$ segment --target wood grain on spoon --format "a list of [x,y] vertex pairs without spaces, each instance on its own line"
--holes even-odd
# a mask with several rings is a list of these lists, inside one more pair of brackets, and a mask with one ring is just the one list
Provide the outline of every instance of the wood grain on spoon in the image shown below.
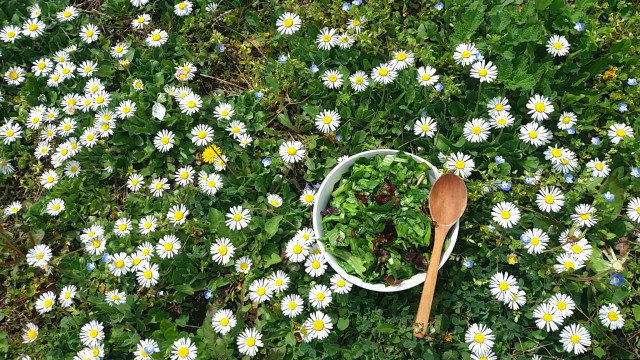
[[443,244],[446,236],[451,227],[455,224],[465,211],[467,202],[467,191],[465,183],[461,178],[453,174],[445,174],[440,176],[432,188],[429,195],[429,205],[431,216],[435,224],[435,232],[433,248],[421,297],[413,329],[414,336],[421,338],[425,336],[433,299]]

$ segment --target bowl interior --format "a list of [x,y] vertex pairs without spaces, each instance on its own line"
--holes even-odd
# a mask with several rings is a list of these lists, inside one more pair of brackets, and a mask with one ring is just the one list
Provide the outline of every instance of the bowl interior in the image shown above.
[[[334,167],[325,178],[320,187],[316,196],[316,202],[313,209],[312,220],[315,233],[320,238],[324,235],[322,224],[322,216],[321,212],[326,209],[331,199],[331,194],[336,183],[340,181],[343,175],[348,172],[355,162],[357,158],[363,157],[370,158],[377,155],[390,155],[398,153],[398,150],[384,149],[372,150],[353,155]],[[418,285],[423,283],[426,277],[426,273],[419,273],[395,286],[389,286],[381,283],[377,284],[369,283],[364,281],[358,277],[348,274],[338,263],[335,257],[327,252],[321,241],[317,241],[319,246],[325,254],[329,265],[340,275],[353,284],[366,289],[379,292],[392,292],[404,290]],[[456,222],[443,246],[443,252],[439,267],[442,267],[449,257],[452,251],[456,241],[459,229],[459,222]],[[427,174],[429,182],[433,184],[441,174],[437,168],[424,159],[412,154],[406,153],[419,162],[426,163],[431,169]]]

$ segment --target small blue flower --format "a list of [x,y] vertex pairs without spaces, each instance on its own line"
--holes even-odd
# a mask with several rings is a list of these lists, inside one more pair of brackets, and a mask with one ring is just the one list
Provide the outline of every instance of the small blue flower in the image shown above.
[[87,270],[89,271],[93,271],[95,268],[95,264],[93,263],[88,263],[87,266]]
[[564,177],[565,182],[569,184],[572,184],[574,181],[574,176],[571,174],[565,174]]
[[603,196],[607,201],[611,201],[614,200],[615,196],[615,195],[610,192],[608,192],[603,195]]
[[622,276],[618,274],[612,274],[610,279],[610,283],[611,285],[620,286],[623,284],[624,280],[623,276]]
[[267,167],[271,165],[271,159],[268,157],[264,157],[266,158],[262,159],[262,163],[264,167]]
[[148,347],[144,347],[144,350],[147,355],[150,355],[154,353],[155,351],[156,353],[156,348],[153,346],[146,346]]
[[212,294],[211,290],[206,290],[204,293],[205,300],[206,299],[210,299],[212,295]]
[[524,180],[524,183],[527,184],[534,184],[534,178],[532,177],[526,176]]
[[525,236],[524,234],[520,236],[520,238],[521,242],[525,245],[529,244],[531,242],[531,238],[527,236]]
[[571,127],[567,129],[567,133],[571,135],[575,134],[575,128],[573,127]]
[[626,112],[628,109],[628,105],[625,103],[622,103],[618,104],[618,111],[622,113]]
[[102,257],[101,261],[104,263],[107,263],[111,261],[110,256],[110,254],[106,252],[105,252]]
[[435,8],[436,10],[441,11],[443,8],[444,10],[444,4],[442,2],[438,2],[437,4],[436,2]]
[[591,139],[591,143],[594,145],[600,145],[600,141],[601,142],[599,137],[592,137]]
[[484,59],[483,55],[479,52],[478,52],[475,57],[476,57],[476,61],[480,62],[484,60]]
[[585,24],[580,22],[576,22],[574,28],[576,30],[579,32],[583,31],[584,30]]
[[439,91],[443,90],[443,85],[441,83],[437,83],[434,87],[435,90],[439,92]]
[[636,167],[632,167],[630,175],[635,177],[638,178],[640,177],[640,169]]
[[463,262],[463,264],[465,267],[469,269],[473,267],[474,263],[469,259],[465,259]]
[[223,52],[225,52],[226,48],[224,44],[222,43],[221,43],[217,45],[217,50],[222,53]]
[[492,231],[495,231],[496,227],[490,224],[486,226]]
[[353,5],[358,6],[362,4],[362,0],[353,0],[352,3]]
[[309,69],[310,69],[311,72],[314,73],[318,72],[319,70],[318,66],[314,64],[312,64]]
[[421,117],[427,117],[427,111],[425,110],[423,110],[421,114]]
[[281,55],[278,57],[278,61],[282,63],[282,64],[286,63],[286,62],[288,59],[289,58],[285,55]]
[[495,156],[495,161],[497,164],[501,164],[505,162],[505,159],[501,156],[497,155],[499,156]]
[[264,97],[264,93],[262,91],[259,91],[255,92],[255,97],[258,99],[260,99]]
[[159,296],[163,296],[164,295],[164,291],[158,291],[157,294]]
[[631,86],[637,86],[638,83],[636,78],[630,78],[627,80],[627,84]]
[[341,134],[337,134],[335,137],[336,141],[338,141],[338,142],[342,140],[343,138],[343,136]]
[[505,191],[509,191],[510,190],[512,186],[511,183],[504,181],[500,183],[500,188]]
[[343,11],[349,11],[351,6],[351,5],[352,4],[344,2],[346,3],[343,3],[342,8]]
[[313,185],[313,187],[316,191],[317,190],[319,189],[321,185],[320,183],[317,183]]

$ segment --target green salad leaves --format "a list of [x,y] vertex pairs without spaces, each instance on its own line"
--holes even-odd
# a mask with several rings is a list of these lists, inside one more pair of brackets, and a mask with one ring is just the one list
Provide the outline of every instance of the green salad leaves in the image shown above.
[[327,209],[323,211],[322,225],[325,233],[321,240],[329,251],[347,272],[369,282],[393,285],[411,277],[427,268],[431,238],[431,221],[428,215],[427,204],[430,185],[427,174],[429,168],[427,164],[418,162],[408,155],[400,152],[395,155],[377,156],[370,158],[359,158],[338,184],[333,192],[331,201]]

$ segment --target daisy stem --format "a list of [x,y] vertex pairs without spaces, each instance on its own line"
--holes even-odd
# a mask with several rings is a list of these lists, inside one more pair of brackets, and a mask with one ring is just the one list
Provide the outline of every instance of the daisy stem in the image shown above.
[[214,147],[210,148],[213,150],[216,155],[225,165],[231,172],[234,176],[235,177],[237,178],[237,175],[224,159],[224,157],[223,159],[219,153],[218,153]]
[[477,100],[474,111],[474,116],[477,116],[477,111],[481,95],[481,91],[483,82],[480,82],[479,84],[478,91]]

